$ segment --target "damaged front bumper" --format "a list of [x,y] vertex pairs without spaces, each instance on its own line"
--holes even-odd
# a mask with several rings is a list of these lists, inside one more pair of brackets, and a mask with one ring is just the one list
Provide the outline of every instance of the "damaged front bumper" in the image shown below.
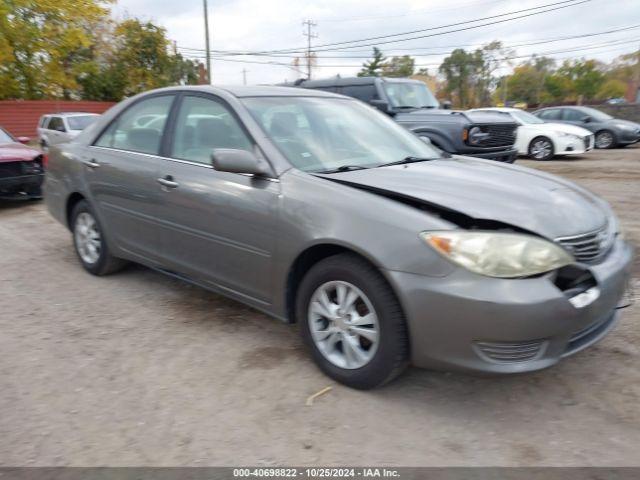
[[387,272],[404,306],[411,338],[412,363],[416,366],[435,369],[498,373],[511,373],[531,371],[548,367],[600,340],[612,329],[618,317],[618,307],[629,280],[632,257],[632,247],[618,238],[609,253],[598,265],[577,265],[585,271],[590,272],[592,281],[582,289],[559,280],[557,271],[536,278],[516,279],[485,278],[459,267],[447,277],[436,278],[395,271]]
[[44,173],[37,173],[39,174],[24,175],[9,177],[0,177],[0,199],[9,199],[13,200],[18,199],[35,199],[42,198],[42,192],[41,188],[44,178]]

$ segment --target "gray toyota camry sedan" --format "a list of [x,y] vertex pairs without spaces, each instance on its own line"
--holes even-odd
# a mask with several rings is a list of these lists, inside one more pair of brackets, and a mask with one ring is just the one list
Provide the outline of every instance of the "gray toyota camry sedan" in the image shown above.
[[128,261],[140,263],[238,300],[286,322],[297,323],[315,361],[326,374],[347,385],[363,389],[377,387],[398,375],[407,364],[430,368],[499,373],[525,372],[545,368],[601,339],[614,325],[630,271],[632,251],[620,234],[618,222],[606,202],[571,182],[535,170],[472,158],[449,156],[357,100],[324,92],[280,87],[215,88],[203,86],[156,90],[128,99],[113,108],[72,142],[52,148],[45,183],[45,199],[52,215],[70,229],[80,264],[93,275],[112,274]]

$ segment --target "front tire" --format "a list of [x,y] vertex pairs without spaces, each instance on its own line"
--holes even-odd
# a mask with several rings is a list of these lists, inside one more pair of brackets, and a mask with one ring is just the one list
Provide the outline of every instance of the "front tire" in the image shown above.
[[88,202],[82,200],[76,204],[73,210],[71,219],[72,233],[75,250],[80,261],[85,270],[94,275],[101,276],[116,272],[125,266],[126,262],[111,255],[110,251],[103,234],[103,230],[94,212]]
[[552,142],[549,138],[542,136],[534,138],[529,144],[528,153],[529,157],[535,160],[544,161],[550,160],[554,155],[554,147]]
[[296,302],[296,316],[300,325],[302,336],[319,368],[330,377],[348,386],[359,389],[371,389],[385,384],[400,374],[408,364],[409,352],[409,342],[405,318],[397,298],[380,272],[366,261],[352,254],[339,254],[325,259],[313,266],[304,278],[298,291]]
[[595,147],[599,149],[608,149],[615,148],[617,144],[616,138],[613,132],[607,130],[603,130],[596,133],[595,139]]

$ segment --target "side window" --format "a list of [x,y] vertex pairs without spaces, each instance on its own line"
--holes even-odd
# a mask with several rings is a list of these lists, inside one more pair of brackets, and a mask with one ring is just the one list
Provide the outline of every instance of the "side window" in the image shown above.
[[102,134],[95,143],[96,146],[120,149],[135,152],[159,155],[162,136],[174,95],[164,95],[139,101],[119,115]]
[[186,96],[183,100],[176,120],[171,157],[210,165],[211,152],[216,148],[238,149],[252,151],[253,144],[230,111],[222,104],[212,99],[198,96]]
[[559,109],[549,109],[551,110],[546,110],[541,113],[539,116],[545,120],[556,120],[560,119],[561,114],[561,110]]
[[586,115],[582,112],[578,110],[568,109],[563,109],[563,120],[572,121],[578,121],[576,122],[582,121],[582,120]]
[[51,118],[48,125],[48,129],[62,132],[66,131],[64,124],[61,118],[59,117],[51,117]]
[[368,102],[376,98],[376,93],[374,85],[355,85],[353,86],[346,86],[342,87],[341,93],[348,96],[353,97],[365,102]]

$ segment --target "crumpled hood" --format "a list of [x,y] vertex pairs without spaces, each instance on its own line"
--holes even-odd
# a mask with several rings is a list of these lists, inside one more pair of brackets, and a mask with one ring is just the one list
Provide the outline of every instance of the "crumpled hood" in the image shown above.
[[494,220],[524,229],[549,238],[554,238],[585,233],[601,228],[606,222],[610,212],[606,203],[587,191],[568,181],[536,170],[467,157],[454,157],[404,165],[353,171],[319,176],[348,185],[410,198],[456,211],[478,220]]
[[19,143],[0,144],[0,163],[4,162],[25,161],[31,161],[40,155],[40,151]]

